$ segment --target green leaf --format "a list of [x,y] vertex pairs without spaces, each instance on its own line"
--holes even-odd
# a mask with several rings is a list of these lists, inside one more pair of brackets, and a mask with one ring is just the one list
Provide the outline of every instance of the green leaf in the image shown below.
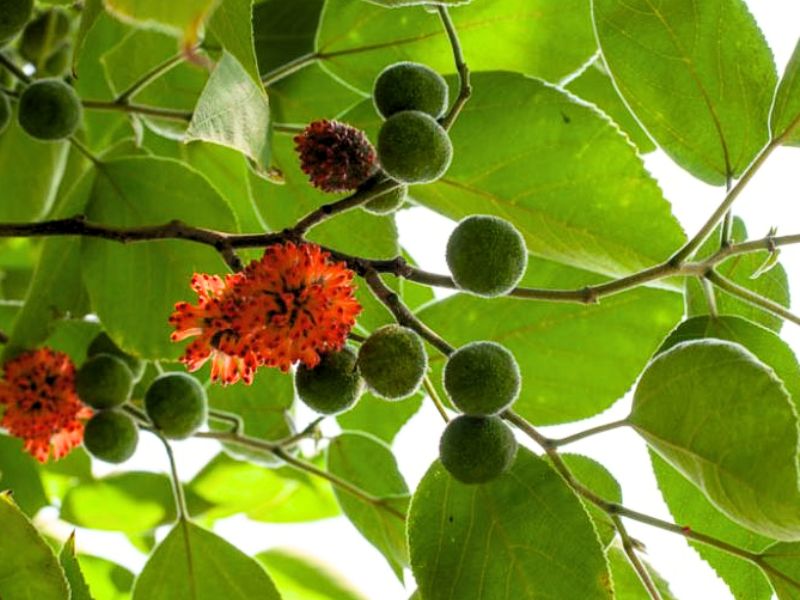
[[221,0],[220,4],[209,21],[208,30],[229,54],[233,56],[250,76],[256,85],[261,85],[259,72],[253,40],[253,0]]
[[[504,345],[515,355],[523,375],[523,385],[514,409],[535,424],[544,425],[574,421],[599,413],[625,394],[664,338],[682,315],[680,295],[641,287],[605,299],[598,305],[586,305],[522,301],[512,298],[484,299],[465,294],[458,294],[429,305],[419,312],[419,317],[452,344],[459,346],[478,339],[493,340]],[[578,288],[597,281],[596,276],[540,259],[531,259],[524,283],[537,286]],[[434,382],[440,384],[444,359],[437,353],[430,356]],[[489,315],[503,315],[497,320]]]
[[[656,182],[649,176],[634,148],[616,128],[593,109],[541,81],[509,73],[475,73],[473,78],[474,94],[451,131],[455,159],[444,177],[432,185],[412,187],[411,196],[419,203],[457,220],[471,214],[493,214],[511,221],[522,232],[530,253],[610,276],[626,275],[664,259],[682,244],[684,236]],[[489,130],[500,144],[476,144]],[[372,109],[372,123],[379,124]]]
[[[147,359],[173,358],[179,354],[181,348],[169,341],[170,327],[167,321],[176,302],[183,299],[195,301],[188,282],[194,272],[224,272],[224,264],[212,247],[182,241],[156,241],[139,245],[125,246],[105,240],[85,239],[82,244],[83,277],[95,311],[109,333],[122,348]],[[110,160],[99,170],[87,209],[88,218],[103,224],[125,227],[161,224],[177,218],[197,226],[233,232],[238,228],[229,207],[216,191],[200,175],[175,161],[146,157]],[[135,298],[147,298],[145,302]]]
[[772,584],[778,600],[800,600],[800,543],[792,543],[783,542],[777,543],[765,550],[762,554],[763,560],[770,569],[765,569],[765,573]]
[[478,600],[553,598],[609,599],[613,597],[608,567],[594,528],[582,504],[556,472],[543,460],[521,446],[512,470],[490,483],[482,485],[464,485],[453,479],[437,460],[426,473],[414,495],[410,511],[408,529],[412,569],[422,597],[428,600],[467,598]]
[[260,73],[265,74],[295,59],[313,52],[315,39],[324,0],[265,0],[253,5],[253,37]]
[[201,470],[187,488],[213,506],[203,515],[207,518],[217,519],[240,513],[246,514],[248,518],[263,522],[282,523],[305,522],[332,517],[339,514],[339,509],[329,484],[290,467],[267,468],[248,462],[235,460],[225,454],[220,454]]
[[800,127],[796,124],[800,118],[800,40],[798,40],[791,58],[787,66],[783,77],[779,83],[770,120],[773,138],[777,138],[785,134],[788,129],[793,128],[785,143],[792,145],[800,145]]
[[707,183],[723,186],[729,178],[738,177],[768,140],[768,119],[776,77],[771,51],[743,0],[678,0],[656,3],[649,0],[593,0],[595,29],[602,52],[617,88],[633,112],[654,139],[679,165]]
[[[626,556],[623,550],[613,546],[606,552],[613,580],[615,600],[650,600],[651,598]],[[662,596],[662,600],[677,600],[670,590],[667,582],[648,564],[644,562],[645,567]]]
[[63,600],[69,597],[69,588],[63,572],[49,546],[39,535],[33,525],[13,502],[9,493],[0,493],[0,558],[0,596],[5,600],[25,600],[34,598],[38,600]]
[[[606,501],[622,504],[622,490],[620,485],[607,469],[600,463],[588,457],[577,454],[562,454],[562,459],[578,481],[596,493]],[[616,528],[608,514],[593,504],[581,499],[587,512],[591,517],[603,547],[608,547],[616,536]]]
[[366,391],[360,398],[355,407],[335,418],[343,429],[359,431],[373,435],[390,445],[394,438],[403,426],[420,408],[424,398],[423,394],[419,393],[400,401],[389,402],[379,398]]
[[165,32],[174,35],[183,37],[186,45],[190,47],[196,42],[198,30],[208,18],[220,0],[174,0],[166,3],[161,0],[103,0],[105,8],[116,17],[124,22]]
[[[406,512],[409,493],[407,485],[397,466],[396,460],[389,447],[376,438],[362,433],[344,432],[331,441],[327,453],[327,465],[329,472],[347,481],[375,497],[382,498],[392,498],[392,505]],[[396,515],[338,489],[334,489],[337,499],[345,514],[366,539],[382,553],[398,578],[402,581],[402,570],[408,563],[408,551],[406,545],[405,522]]]
[[781,540],[800,539],[800,493],[797,480],[797,418],[788,393],[773,371],[742,346],[718,340],[684,342],[657,357],[648,367],[638,383],[629,422],[661,456],[699,487],[716,507],[734,521],[758,533]]
[[92,594],[82,573],[81,568],[76,556],[75,545],[75,533],[73,532],[65,543],[59,555],[59,561],[68,581],[70,590],[69,600],[93,600]]
[[268,165],[270,158],[268,138],[269,116],[269,104],[262,85],[254,81],[252,77],[234,57],[226,51],[212,72],[195,108],[186,136],[186,140],[204,140],[239,150],[254,161],[264,170]]
[[454,6],[468,3],[472,0],[435,0],[435,2],[431,2],[428,0],[364,0],[371,3],[389,8],[395,8],[416,5],[430,5],[434,4],[448,6],[446,5]]
[[[130,534],[145,532],[174,520],[176,516],[174,500],[170,480],[166,475],[147,472],[131,471],[76,485],[68,491],[61,504],[60,518],[76,525],[94,529],[116,531]],[[187,497],[190,513],[199,514],[210,508],[208,502],[190,492]]]
[[80,554],[78,559],[81,569],[90,589],[97,598],[104,600],[129,600],[134,578],[131,572],[117,564],[102,558]]
[[655,145],[625,104],[615,87],[600,56],[589,63],[579,75],[566,84],[565,89],[583,99],[592,103],[609,116],[631,140],[637,147],[641,153],[649,153],[656,149]]
[[74,39],[73,62],[73,71],[77,72],[78,66],[87,37],[99,18],[104,12],[103,0],[87,0],[84,4],[81,14],[79,27]]
[[[771,544],[772,540],[748,530],[731,520],[723,514],[704,496],[702,492],[654,452],[650,451],[651,460],[659,488],[673,518],[676,523],[714,537],[737,547],[754,552],[759,552]],[[758,568],[751,563],[733,555],[710,546],[689,541],[689,543],[726,583],[737,600],[769,600],[772,593],[768,583]]]
[[266,600],[280,600],[280,596],[271,579],[259,564],[223,539],[189,522],[179,522],[152,554],[135,584],[132,600],[251,600],[255,598]]
[[[788,278],[785,268],[779,263],[760,275],[754,276],[770,255],[767,250],[733,256],[720,264],[716,269],[720,274],[742,286],[787,307],[790,303],[790,292]],[[737,315],[780,332],[783,325],[783,319],[717,289],[715,295],[718,313],[724,315]],[[686,278],[686,301],[688,316],[709,314],[709,307],[700,284],[696,278]],[[719,248],[720,235],[718,227],[715,232],[698,251],[697,258],[701,260],[714,254]],[[747,231],[743,221],[737,217],[733,221],[732,238],[733,243],[744,242],[747,238]]]
[[0,435],[0,490],[10,490],[17,505],[28,517],[33,517],[40,509],[49,503],[35,459],[23,450],[22,440],[4,435]]
[[[466,61],[473,71],[500,70],[515,71],[556,81],[578,69],[596,50],[588,3],[582,0],[564,0],[555,5],[545,0],[504,0],[500,2],[477,2],[453,11],[451,17],[458,32]],[[370,92],[375,78],[382,69],[393,62],[407,60],[421,62],[442,73],[455,73],[452,50],[439,17],[436,13],[423,7],[414,7],[398,12],[359,2],[328,2],[324,8],[317,40],[317,53],[322,55],[323,65],[334,74],[362,91]]]
[[281,593],[283,600],[366,600],[366,598],[354,589],[350,585],[341,575],[333,571],[326,565],[313,558],[302,555],[292,550],[272,549],[258,554],[254,557],[264,565],[276,584]]

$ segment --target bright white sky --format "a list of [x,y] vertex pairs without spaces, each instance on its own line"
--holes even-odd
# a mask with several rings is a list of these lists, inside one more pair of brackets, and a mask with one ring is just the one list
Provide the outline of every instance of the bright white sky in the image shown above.
[[[249,554],[277,546],[299,550],[330,564],[371,600],[406,600],[415,587],[410,579],[406,590],[400,585],[379,553],[343,518],[298,525],[269,525],[235,517],[218,522],[215,531]],[[753,237],[765,236],[771,226],[778,225],[780,234],[800,233],[800,149],[777,149],[735,205],[735,212],[744,218]],[[660,498],[642,440],[630,430],[617,430],[571,445],[568,450],[591,456],[606,465],[622,484],[625,505],[670,521],[670,515]],[[647,545],[647,559],[669,582],[675,595],[682,600],[723,600],[732,597],[725,586],[681,537],[629,521],[629,532]],[[722,199],[723,191],[698,182],[673,164],[662,152],[646,156],[645,163],[660,183],[688,233],[694,232]],[[398,217],[401,242],[425,269],[445,273],[444,248],[453,223],[422,208],[403,211]],[[396,438],[395,449],[401,468],[413,490],[435,456],[443,423],[428,401],[421,412],[412,419]],[[796,0],[748,0],[751,9],[774,52],[779,74],[783,71],[800,33],[800,3]],[[80,550],[109,557],[138,572],[146,559],[122,535],[80,530],[76,538]],[[176,444],[178,465],[183,478],[188,480],[216,451],[214,442],[189,441]],[[123,469],[167,471],[162,446],[146,434],[135,456]],[[600,416],[575,425],[550,428],[545,432],[557,437],[627,416],[631,402],[626,397]],[[800,298],[800,247],[782,250],[782,261],[790,275],[793,298]],[[47,510],[39,521],[66,536],[72,528],[56,521],[56,510]],[[787,323],[782,334],[800,355],[800,327]],[[311,415],[300,413],[299,423],[309,420]],[[98,465],[99,474],[112,471],[102,465]]]

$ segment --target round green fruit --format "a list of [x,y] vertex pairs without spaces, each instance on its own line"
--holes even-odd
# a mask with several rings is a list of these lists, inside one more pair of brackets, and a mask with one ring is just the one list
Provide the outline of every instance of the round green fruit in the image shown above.
[[100,354],[110,354],[122,360],[128,367],[132,373],[134,382],[139,381],[143,375],[146,367],[146,362],[125,352],[116,345],[106,332],[101,332],[93,339],[88,348],[87,352],[87,356],[91,357]]
[[406,199],[408,189],[406,185],[402,185],[393,189],[383,193],[371,199],[362,206],[367,212],[378,215],[384,215],[392,213],[402,206]]
[[4,93],[0,92],[0,134],[2,134],[8,126],[10,122],[12,113],[11,108],[10,102],[8,98]]
[[419,111],[404,111],[393,115],[384,122],[379,132],[377,145],[378,157],[382,167],[391,178],[404,183],[425,183],[435,181],[443,175],[449,166],[452,158],[453,150],[451,142],[446,131],[432,116]]
[[80,99],[72,88],[62,81],[55,79],[44,79],[34,82],[25,88],[20,97],[19,103],[18,120],[24,131],[34,138],[42,140],[56,140],[66,138],[76,131],[80,123],[82,110]]
[[443,377],[444,386],[452,402],[459,410],[468,415],[483,416],[496,414],[508,408],[518,396],[521,385],[520,370],[512,353],[500,344],[488,341],[481,341],[468,344],[455,351],[448,359],[445,365]]
[[474,215],[461,220],[448,240],[446,255],[447,262],[455,282],[461,289],[480,296],[491,297],[506,294],[518,284],[525,272],[527,264],[527,251],[524,239],[517,229],[510,223],[497,217],[486,215]]
[[360,376],[357,365],[357,355],[352,349],[345,347],[341,351],[328,353],[323,355],[319,364],[315,368],[310,369],[303,365],[297,368],[295,379],[295,384],[298,396],[304,403],[317,412],[328,415],[336,414],[345,411],[354,405],[362,393],[363,387],[363,381]]
[[70,28],[70,17],[63,9],[54,8],[44,12],[25,27],[19,45],[20,54],[27,60],[38,66],[45,62],[57,48],[61,46],[69,34]]
[[196,379],[184,373],[165,373],[154,380],[146,392],[144,400],[146,412],[153,425],[167,437],[173,439],[184,439],[192,435],[205,423],[207,416],[207,396],[204,388]]
[[104,409],[118,406],[129,400],[133,387],[133,379],[130,370],[122,360],[109,354],[98,354],[88,359],[77,372],[75,381],[77,394],[83,402],[97,409]]
[[131,457],[135,451],[138,443],[138,428],[132,418],[120,410],[113,409],[97,412],[86,424],[84,434],[84,445],[89,453],[93,456],[104,461],[112,463],[122,463]]
[[385,119],[399,112],[413,110],[424,112],[434,118],[439,118],[446,111],[448,100],[448,87],[442,76],[432,69],[422,64],[410,62],[399,62],[384,69],[378,76],[375,82],[373,93],[373,99],[377,110]]
[[397,325],[386,325],[373,332],[359,349],[358,364],[362,376],[371,390],[377,395],[390,400],[405,398],[418,390],[427,369],[427,358],[422,340],[413,330]]
[[0,0],[0,47],[17,35],[25,26],[31,17],[33,9],[34,0]]
[[454,478],[463,483],[469,484],[486,483],[500,476],[510,468],[514,461],[517,450],[517,442],[511,429],[497,416],[481,417],[462,415],[449,422],[440,440],[440,458],[444,467]]

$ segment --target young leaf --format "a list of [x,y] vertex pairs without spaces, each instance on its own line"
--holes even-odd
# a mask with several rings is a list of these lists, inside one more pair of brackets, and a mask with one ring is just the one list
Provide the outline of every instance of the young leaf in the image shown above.
[[707,183],[723,186],[728,178],[738,177],[769,139],[767,124],[776,78],[771,52],[755,21],[742,0],[677,0],[657,4],[649,0],[593,0],[594,23],[598,41],[617,88],[633,112],[654,139],[679,165]]
[[69,600],[94,600],[81,570],[81,567],[76,557],[75,544],[75,533],[73,532],[65,543],[59,555],[59,561],[68,581],[70,590]]
[[69,597],[69,587],[63,571],[49,546],[40,536],[30,521],[13,502],[8,492],[1,492],[0,497],[0,561],[0,597],[9,600],[32,598],[39,600],[63,600]]
[[438,461],[434,462],[415,492],[410,510],[408,529],[412,569],[422,597],[428,600],[463,598],[478,600],[553,598],[609,599],[613,597],[609,571],[597,535],[583,506],[561,478],[547,463],[521,447],[512,470],[494,481],[483,485],[464,485],[453,479]]
[[235,58],[252,79],[254,84],[261,85],[253,39],[253,0],[222,0],[209,21],[208,30],[229,54]]
[[[392,498],[391,506],[406,513],[408,497],[408,488],[389,447],[375,438],[361,433],[345,432],[331,441],[327,454],[327,466],[329,471],[377,498]],[[406,545],[405,525],[402,519],[378,506],[363,501],[335,488],[334,491],[344,513],[368,541],[381,551],[398,578],[402,580],[402,568],[408,564],[408,551]]]
[[102,558],[94,556],[79,554],[77,558],[81,569],[89,588],[97,599],[106,600],[129,600],[134,578],[131,572],[118,564]]
[[781,540],[800,539],[800,494],[797,483],[797,418],[788,393],[773,371],[742,346],[718,340],[687,341],[658,356],[648,367],[638,383],[629,422],[657,452],[701,489],[716,507],[734,521],[758,533]]
[[150,557],[134,587],[132,600],[251,600],[255,598],[266,600],[282,600],[271,579],[257,562],[220,537],[189,522],[180,522],[175,526]]
[[279,589],[283,600],[366,600],[364,596],[351,587],[349,583],[340,575],[324,564],[312,558],[303,555],[291,550],[273,549],[257,554],[255,558],[264,565]]
[[798,40],[791,58],[777,89],[771,117],[771,128],[773,139],[783,135],[791,128],[788,138],[785,143],[791,145],[800,145],[800,126],[796,125],[800,117],[800,40]]

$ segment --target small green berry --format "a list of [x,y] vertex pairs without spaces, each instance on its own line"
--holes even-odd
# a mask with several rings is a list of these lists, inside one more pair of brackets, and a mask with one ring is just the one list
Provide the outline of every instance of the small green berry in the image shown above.
[[311,369],[302,364],[297,370],[295,376],[295,383],[298,396],[304,403],[317,412],[328,415],[339,413],[348,409],[354,405],[363,391],[363,382],[358,371],[356,354],[352,349],[345,347],[340,351],[327,353],[323,355],[319,364]]
[[97,409],[104,409],[118,406],[129,400],[133,387],[133,379],[130,370],[122,360],[109,354],[98,354],[88,359],[77,372],[75,381],[77,394],[83,402]]
[[23,91],[20,97],[19,104],[18,119],[21,126],[30,136],[42,140],[56,140],[66,138],[76,131],[80,123],[82,110],[80,99],[71,86],[57,79],[43,79],[28,85]]
[[453,150],[451,142],[446,131],[432,116],[419,111],[404,111],[393,115],[384,122],[379,132],[377,146],[378,158],[386,173],[395,180],[405,183],[425,183],[435,181],[443,175],[449,166],[452,159]]
[[12,113],[10,102],[7,96],[0,91],[0,134],[2,134],[8,126],[10,122]]
[[507,221],[490,215],[474,215],[461,220],[448,240],[446,255],[446,259],[454,280],[459,288],[480,296],[491,297],[506,294],[518,284],[525,272],[527,264],[527,251],[524,239],[517,229]]
[[145,394],[144,402],[147,415],[155,426],[159,430],[167,437],[173,439],[184,439],[192,435],[205,423],[207,416],[207,396],[204,388],[196,379],[184,373],[173,372],[161,375],[152,382]]
[[385,68],[378,76],[374,84],[373,99],[377,110],[385,119],[401,111],[416,110],[429,114],[433,118],[440,118],[447,108],[448,98],[448,87],[442,76],[426,65],[410,62],[399,62]]
[[398,325],[386,325],[373,332],[359,349],[358,364],[362,376],[373,392],[386,399],[393,400],[405,398],[418,390],[427,368],[427,357],[423,343],[419,336],[412,330]]
[[135,451],[138,443],[138,429],[132,418],[120,410],[113,409],[100,411],[90,418],[85,427],[84,436],[84,445],[89,453],[97,458],[110,463],[122,463],[131,457]]
[[101,332],[92,340],[87,350],[87,356],[90,357],[100,354],[109,354],[115,356],[123,361],[128,367],[132,373],[134,382],[138,382],[143,375],[146,367],[146,362],[138,358],[127,353],[118,347],[106,332]]
[[393,189],[383,193],[369,200],[363,205],[363,209],[370,213],[378,215],[384,215],[392,213],[402,206],[406,199],[408,189],[406,185],[402,185]]
[[19,45],[20,54],[27,60],[36,65],[41,65],[66,39],[70,30],[70,17],[63,9],[54,8],[44,12],[25,27]]
[[512,353],[498,343],[487,341],[469,343],[455,351],[448,359],[445,365],[443,379],[445,388],[454,405],[465,414],[476,416],[483,416],[496,414],[508,408],[518,396],[521,384],[519,367]]
[[440,459],[446,470],[457,480],[467,484],[486,483],[500,476],[512,466],[517,450],[517,442],[510,428],[498,416],[480,417],[462,415],[449,422],[445,429],[440,441]]
[[22,31],[26,24],[32,16],[34,0],[0,0],[0,46],[2,46]]

